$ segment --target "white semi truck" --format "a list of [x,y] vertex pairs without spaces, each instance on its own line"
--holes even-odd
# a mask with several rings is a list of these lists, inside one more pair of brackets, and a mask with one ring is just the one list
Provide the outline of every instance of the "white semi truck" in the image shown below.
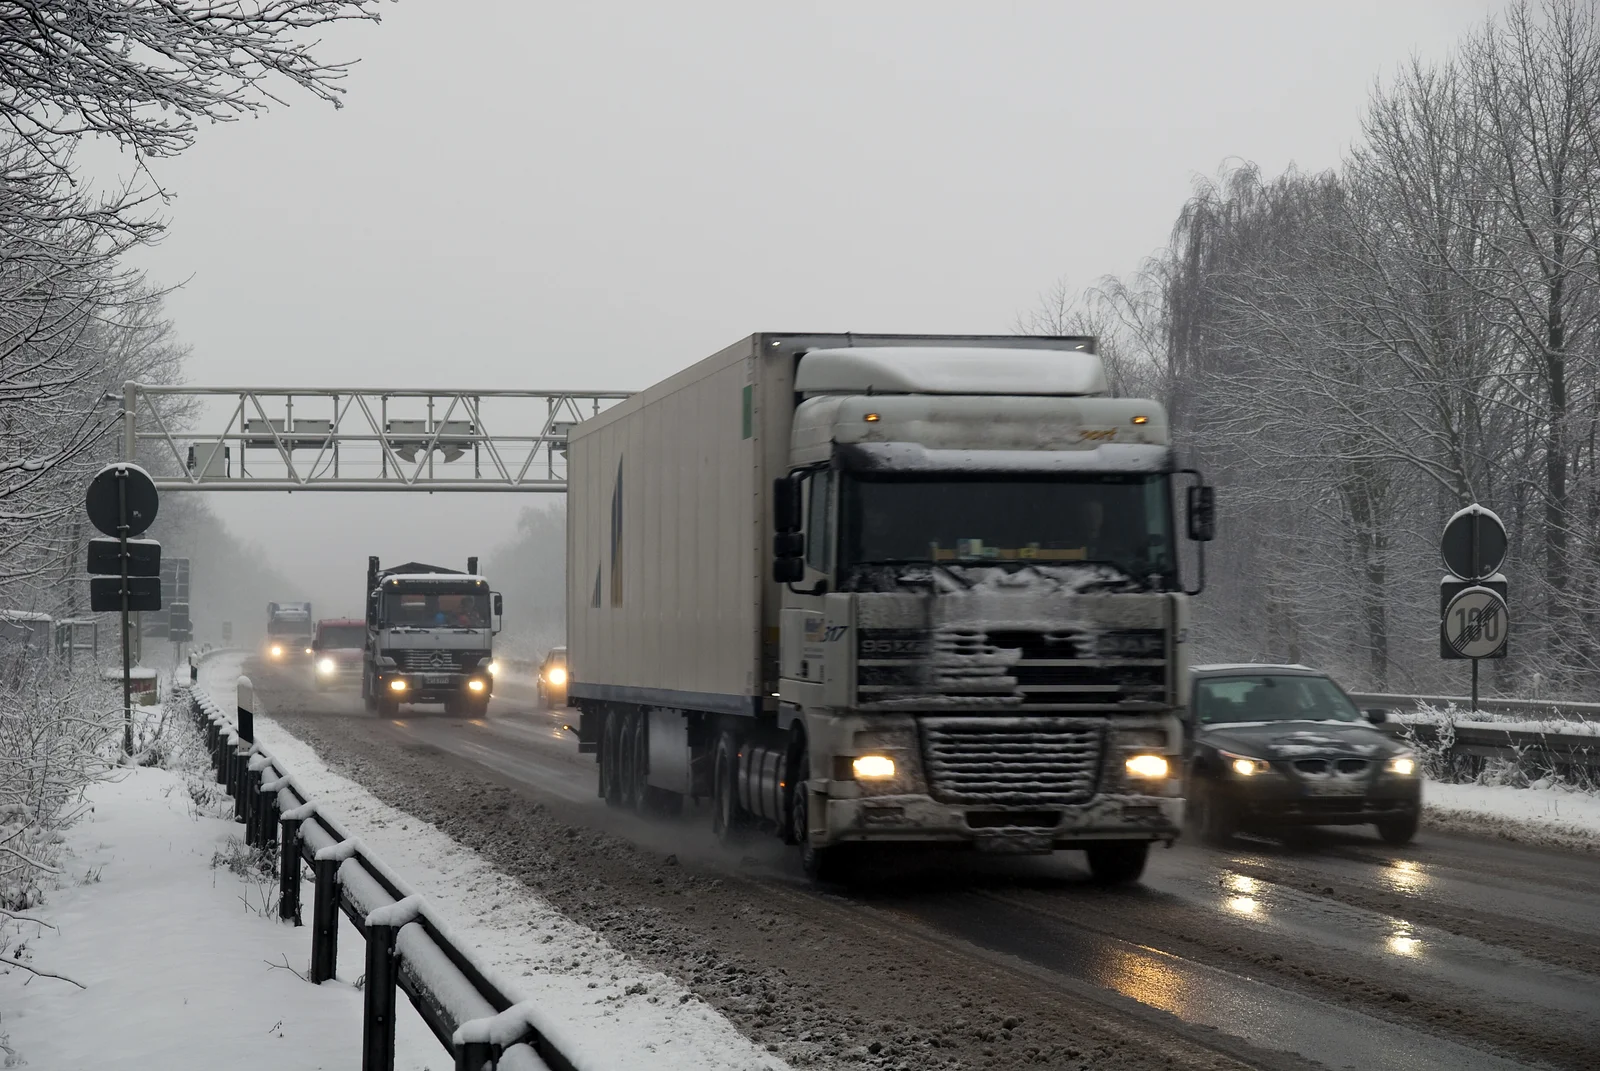
[[1186,703],[1187,598],[1173,513],[1181,480],[1188,539],[1211,539],[1214,496],[1195,471],[1176,469],[1160,404],[1110,397],[1092,338],[755,334],[575,427],[569,435],[568,568],[569,705],[579,708],[580,749],[597,755],[599,793],[612,804],[644,809],[706,799],[720,834],[761,826],[800,848],[806,870],[821,881],[844,876],[873,844],[928,841],[1017,854],[1081,848],[1101,881],[1137,880],[1151,844],[1175,839],[1182,820],[1182,713]]

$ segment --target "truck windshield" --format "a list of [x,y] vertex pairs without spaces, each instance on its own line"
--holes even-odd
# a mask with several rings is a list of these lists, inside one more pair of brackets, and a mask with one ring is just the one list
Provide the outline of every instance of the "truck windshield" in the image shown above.
[[358,625],[325,626],[320,632],[318,641],[321,648],[328,649],[361,648],[365,643],[365,629]]
[[1094,562],[1108,564],[1140,582],[1153,577],[1158,586],[1171,586],[1174,576],[1170,491],[1164,474],[997,477],[975,475],[971,477],[852,476],[842,484],[841,539],[845,567],[878,563],[1022,564],[1057,565]]
[[386,590],[384,594],[385,621],[391,626],[428,628],[433,627],[483,628],[489,625],[489,596],[485,593],[443,593],[435,591],[402,591]]
[[269,621],[269,635],[310,635],[312,631],[312,625],[308,619],[291,619],[275,618]]

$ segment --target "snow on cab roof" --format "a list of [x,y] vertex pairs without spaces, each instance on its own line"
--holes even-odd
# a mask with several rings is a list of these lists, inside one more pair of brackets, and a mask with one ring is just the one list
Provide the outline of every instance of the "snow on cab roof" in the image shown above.
[[796,373],[795,390],[802,393],[876,393],[1026,395],[1078,396],[1106,394],[1108,389],[1102,358],[1078,349],[1024,349],[1001,347],[919,346],[867,347],[812,349],[802,356]]
[[415,574],[396,574],[382,578],[384,584],[396,581],[415,582],[470,582],[487,583],[487,578],[479,574],[451,573],[417,573]]

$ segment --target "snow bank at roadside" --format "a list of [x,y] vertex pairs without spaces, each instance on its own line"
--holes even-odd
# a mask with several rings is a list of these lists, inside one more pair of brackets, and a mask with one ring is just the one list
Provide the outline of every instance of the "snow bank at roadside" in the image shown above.
[[1434,725],[1446,723],[1465,728],[1496,729],[1515,732],[1600,737],[1600,720],[1585,720],[1569,717],[1530,718],[1525,715],[1503,715],[1479,711],[1470,713],[1466,710],[1454,707],[1438,708],[1425,705],[1416,710],[1396,713],[1395,720],[1402,724]]
[[1430,826],[1450,831],[1491,834],[1505,839],[1589,851],[1600,851],[1600,795],[1544,780],[1525,788],[1471,784],[1454,784],[1428,781],[1423,788],[1425,819]]
[[[560,1040],[586,1068],[649,1067],[658,1071],[779,1071],[787,1065],[751,1042],[726,1019],[668,976],[650,970],[618,951],[595,932],[567,918],[526,887],[434,827],[388,805],[324,765],[312,749],[273,723],[269,711],[256,711],[256,740],[291,770],[299,782],[316,795],[318,810],[329,814],[423,895],[485,962],[543,1010],[546,1021],[564,1024]],[[240,664],[236,656],[216,656],[202,668],[200,683],[226,708]]]
[[[298,978],[309,958],[309,929],[287,927],[272,916],[276,882],[251,875],[238,842],[240,826],[196,807],[179,773],[136,767],[88,788],[89,811],[66,833],[59,884],[29,916],[44,922],[9,921],[0,936],[6,957],[71,979],[87,988],[0,963],[0,1037],[12,1052],[0,1048],[0,1065],[71,1071],[160,1068],[166,1071],[350,1067],[360,1058],[362,995],[351,983],[360,968],[318,988]],[[399,1030],[400,1069],[448,1066],[444,1051],[417,1019]],[[243,877],[221,864],[218,856],[234,859]]]

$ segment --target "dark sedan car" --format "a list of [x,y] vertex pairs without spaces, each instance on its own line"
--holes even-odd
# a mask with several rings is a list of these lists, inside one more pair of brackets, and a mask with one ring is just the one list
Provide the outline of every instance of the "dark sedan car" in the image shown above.
[[1417,831],[1421,800],[1420,773],[1415,755],[1403,742],[1381,728],[1383,711],[1363,715],[1335,682],[1322,673],[1304,666],[1235,665],[1195,667],[1191,672],[1189,755],[1187,764],[1189,816],[1203,838],[1220,843],[1240,829],[1267,831],[1315,825],[1374,824],[1385,843],[1408,843]]

